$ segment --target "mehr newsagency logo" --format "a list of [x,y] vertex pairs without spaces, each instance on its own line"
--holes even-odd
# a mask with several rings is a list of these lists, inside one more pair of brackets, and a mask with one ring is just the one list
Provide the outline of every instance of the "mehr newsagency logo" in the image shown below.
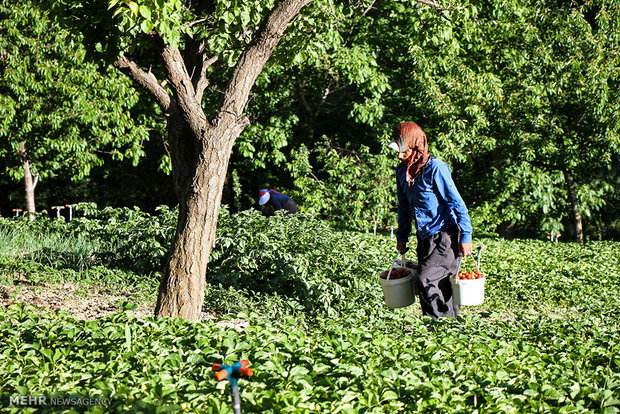
[[108,398],[77,396],[53,397],[42,395],[9,395],[9,404],[16,406],[84,406],[107,405],[111,404],[111,399]]

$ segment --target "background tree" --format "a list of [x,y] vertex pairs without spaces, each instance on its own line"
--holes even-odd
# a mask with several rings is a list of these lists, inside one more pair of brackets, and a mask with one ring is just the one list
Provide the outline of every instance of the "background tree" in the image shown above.
[[[384,150],[394,123],[406,120],[416,120],[428,130],[433,153],[452,163],[466,163],[478,150],[495,146],[490,127],[491,112],[497,105],[499,80],[486,72],[477,70],[479,63],[474,54],[463,57],[461,39],[457,38],[460,28],[474,23],[467,8],[444,10],[439,6],[401,1],[374,1],[372,6],[350,19],[340,21],[341,41],[323,56],[300,67],[295,66],[271,73],[270,83],[278,86],[277,92],[268,89],[269,96],[282,110],[260,119],[254,124],[268,123],[289,126],[288,145],[280,151],[279,177],[266,177],[265,182],[277,181],[288,187],[302,210],[315,212],[335,222],[370,230],[373,220],[380,219],[383,225],[394,224],[395,191],[392,168],[398,163],[393,153]],[[255,137],[244,134],[240,137],[255,149],[237,155],[239,171],[248,160],[253,166],[261,160],[256,148],[263,148]],[[292,123],[287,121],[288,108],[297,108],[297,116]],[[253,185],[247,191],[253,193],[260,185]],[[310,144],[318,139],[320,145]]]
[[557,229],[564,218],[572,220],[572,233],[578,242],[584,243],[582,218],[602,208],[618,179],[617,171],[611,167],[620,150],[620,50],[617,6],[605,1],[579,2],[558,5],[554,2],[538,1],[534,7],[521,8],[523,12],[506,14],[502,19],[511,19],[517,27],[520,42],[512,44],[510,54],[505,46],[504,53],[509,59],[497,60],[497,65],[504,82],[506,100],[500,124],[505,136],[504,144],[509,153],[504,168],[497,178],[508,183],[501,196],[521,200],[513,203],[513,208],[531,212],[530,202],[542,212],[542,220],[551,231]]
[[[381,153],[391,126],[396,121],[416,119],[428,131],[433,154],[448,161],[472,212],[477,231],[513,226],[520,235],[539,237],[549,230],[576,231],[569,221],[573,214],[563,172],[547,168],[561,145],[551,142],[547,129],[570,118],[568,105],[555,103],[555,120],[550,115],[551,102],[541,90],[556,90],[560,78],[564,85],[554,103],[567,93],[572,102],[599,103],[594,119],[587,114],[580,124],[599,128],[581,143],[598,159],[586,159],[573,173],[580,215],[588,219],[587,231],[613,234],[613,223],[618,218],[611,189],[618,184],[614,106],[617,102],[616,40],[618,13],[603,1],[565,3],[506,0],[492,3],[475,0],[441,3],[435,8],[416,2],[378,0],[352,8],[340,3],[330,8],[313,4],[287,35],[259,76],[248,101],[246,114],[252,123],[242,132],[232,152],[223,200],[238,210],[254,205],[257,188],[269,186],[285,190],[299,201],[301,209],[313,211],[334,222],[369,229],[378,207],[390,206],[394,201],[390,168],[396,164],[391,153]],[[81,21],[95,57],[117,57],[121,37],[131,57],[140,62],[145,72],[164,80],[165,75],[152,48],[116,33],[121,14],[113,18],[103,5]],[[243,46],[243,35],[210,37],[225,27],[190,18],[192,33],[200,24],[210,29],[204,41],[217,43],[220,58],[208,68],[210,84],[201,101],[206,113],[215,113],[240,48],[223,46],[227,38],[231,45]],[[222,18],[216,21],[238,34],[243,25],[242,8],[218,4]],[[99,4],[92,1],[88,6],[71,4],[73,16],[85,16],[83,9]],[[393,213],[386,208],[382,219],[389,225]],[[137,3],[133,6],[139,16],[148,12]],[[605,65],[611,76],[595,76]],[[606,58],[597,60],[596,46]],[[561,142],[570,150],[573,139]],[[539,126],[534,128],[530,114],[534,115]],[[574,65],[582,53],[587,58]],[[583,127],[579,134],[589,136]],[[569,40],[578,46],[567,46]]]
[[63,30],[30,2],[19,1],[17,5],[13,2],[9,5],[5,1],[0,4],[0,154],[9,176],[15,180],[24,180],[26,212],[36,212],[35,191],[38,182],[63,173],[79,181],[87,176],[93,166],[102,165],[103,154],[109,154],[115,159],[131,158],[135,163],[142,154],[141,145],[148,136],[145,128],[138,119],[133,119],[131,110],[139,98],[128,80],[116,73],[111,73],[85,61],[85,52],[79,38],[72,38],[69,32]]
[[[302,210],[316,212],[335,222],[368,229],[378,207],[386,225],[394,218],[384,206],[395,203],[390,168],[396,164],[390,153],[381,153],[391,125],[401,120],[417,120],[428,132],[432,153],[449,162],[471,210],[478,231],[514,228],[529,236],[539,236],[545,232],[562,230],[575,210],[559,164],[549,170],[551,153],[542,151],[556,141],[550,128],[540,127],[533,141],[530,115],[552,125],[572,117],[568,105],[552,105],[545,94],[536,97],[537,91],[554,91],[561,98],[600,114],[582,119],[582,127],[593,127],[607,135],[584,160],[577,197],[580,210],[590,217],[610,201],[610,190],[618,178],[606,160],[599,164],[592,159],[609,160],[614,154],[615,105],[618,101],[614,86],[617,63],[612,34],[619,15],[601,2],[559,7],[555,2],[506,1],[491,3],[480,1],[452,2],[450,7],[430,7],[421,3],[379,0],[353,18],[338,22],[341,39],[333,49],[303,64],[269,69],[259,79],[256,98],[248,106],[255,123],[242,134],[232,156],[237,192],[243,199],[239,206],[248,207],[255,202],[256,189],[270,185],[287,189],[299,203]],[[564,134],[569,123],[561,129],[566,146],[580,145],[574,131]],[[578,133],[592,144],[600,139],[584,130]],[[589,30],[597,19],[608,29]],[[595,73],[611,73],[592,82],[587,80]],[[555,44],[572,38],[573,48]],[[373,189],[365,188],[370,179],[363,174],[372,175]],[[311,145],[312,139],[322,141],[323,145]],[[604,111],[592,109],[602,103]],[[553,85],[560,82],[566,85],[559,89]],[[382,165],[369,171],[367,165]],[[558,152],[557,161],[567,158]],[[567,86],[570,78],[576,84]]]
[[[563,229],[566,219],[572,219],[572,233],[579,242],[583,242],[581,215],[590,216],[604,206],[619,176],[611,164],[618,154],[619,101],[618,90],[618,39],[615,35],[620,17],[612,3],[603,1],[560,3],[549,1],[526,2],[512,0],[492,3],[472,0],[466,8],[456,10],[453,41],[440,41],[441,48],[456,41],[457,46],[453,61],[464,63],[467,72],[480,80],[475,86],[468,83],[470,76],[431,76],[439,88],[442,102],[450,101],[453,89],[462,92],[462,98],[456,107],[471,115],[466,128],[472,127],[470,139],[456,139],[471,148],[469,164],[462,164],[464,175],[467,179],[466,193],[475,190],[484,195],[479,201],[480,215],[491,217],[494,224],[511,223],[528,230],[530,235]],[[440,130],[460,130],[461,121],[454,119],[454,129],[446,125]],[[472,88],[468,91],[458,87],[459,81]],[[416,72],[425,72],[416,66]]]
[[[95,53],[100,53],[150,94],[167,120],[167,142],[176,190],[179,200],[179,219],[168,264],[162,280],[156,310],[156,314],[199,319],[203,299],[206,267],[213,244],[218,214],[232,144],[250,121],[245,114],[251,89],[290,23],[310,0],[285,0],[277,2],[228,2],[192,1],[183,3],[177,0],[136,2],[94,1],[86,3],[59,0],[49,2],[66,24],[81,31]],[[282,57],[295,56],[307,49],[307,41],[320,27],[317,22],[328,21],[347,7],[326,2],[317,2],[291,29],[289,47]]]
[[[566,218],[572,218],[576,240],[583,241],[580,213],[590,216],[604,206],[618,180],[617,169],[612,166],[618,154],[618,104],[618,50],[617,27],[620,16],[611,4],[602,1],[559,5],[554,2],[504,1],[500,2],[464,1],[446,9],[414,7],[400,1],[377,1],[367,15],[369,19],[356,26],[350,39],[357,48],[376,51],[377,70],[388,85],[375,104],[382,109],[374,122],[382,127],[400,120],[417,120],[428,133],[431,152],[449,162],[475,218],[477,229],[493,230],[502,223],[513,223],[533,235],[562,229]],[[337,187],[314,185],[312,205],[316,206],[338,194]],[[328,176],[331,167],[323,167],[319,159],[310,158],[308,170],[321,181]],[[355,175],[347,176],[345,171],[337,176],[344,183],[355,183]],[[332,141],[355,142],[343,133]],[[380,126],[374,132],[377,144],[382,138]],[[313,129],[318,131],[329,127],[322,123]],[[364,118],[349,116],[361,125]],[[343,85],[349,89],[357,88],[353,82]],[[303,188],[305,183],[297,179],[296,186]],[[314,182],[308,175],[306,183]]]

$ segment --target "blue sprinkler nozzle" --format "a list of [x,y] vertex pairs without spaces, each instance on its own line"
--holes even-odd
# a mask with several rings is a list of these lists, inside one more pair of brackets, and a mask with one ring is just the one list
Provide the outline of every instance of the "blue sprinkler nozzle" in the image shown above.
[[249,360],[242,360],[234,363],[233,365],[217,364],[212,364],[212,371],[216,371],[215,375],[214,375],[217,381],[228,379],[230,385],[233,410],[235,414],[241,414],[241,404],[238,387],[238,379],[242,376],[249,377],[253,375],[252,369],[248,367],[249,363]]

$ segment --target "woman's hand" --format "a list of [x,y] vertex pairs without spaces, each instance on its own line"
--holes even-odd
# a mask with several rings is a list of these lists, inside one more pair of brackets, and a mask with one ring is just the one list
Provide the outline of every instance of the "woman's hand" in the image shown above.
[[472,244],[471,242],[465,243],[461,242],[460,245],[460,250],[464,257],[472,254]]
[[397,242],[396,249],[402,254],[406,254],[404,253],[408,250],[406,246],[408,242],[404,241],[399,241],[401,242]]

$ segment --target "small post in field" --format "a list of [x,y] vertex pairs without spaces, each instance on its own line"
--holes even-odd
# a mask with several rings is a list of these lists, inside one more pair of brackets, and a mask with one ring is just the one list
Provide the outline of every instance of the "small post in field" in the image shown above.
[[72,219],[72,215],[73,207],[76,206],[72,204],[68,204],[64,206],[69,209],[69,221],[73,220]]
[[55,209],[56,209],[56,217],[59,218],[60,218],[60,210],[65,208],[63,207],[65,206],[53,206],[50,208]]

